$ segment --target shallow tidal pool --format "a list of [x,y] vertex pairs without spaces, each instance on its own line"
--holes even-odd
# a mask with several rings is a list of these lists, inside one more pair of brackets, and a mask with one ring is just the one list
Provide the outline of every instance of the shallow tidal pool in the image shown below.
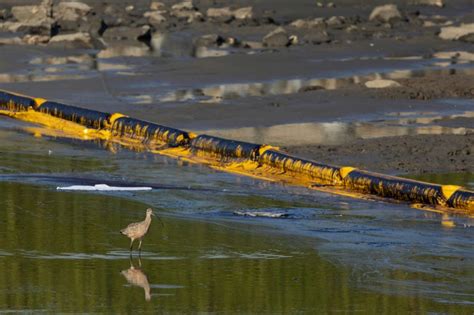
[[[380,313],[393,311],[406,312],[415,310],[449,312],[457,310],[468,310],[468,306],[443,304],[417,295],[406,296],[382,293],[358,287],[362,275],[348,267],[332,263],[320,257],[314,247],[315,242],[303,237],[285,237],[253,225],[229,224],[179,218],[168,215],[162,216],[163,226],[155,220],[144,242],[141,260],[136,253],[130,259],[127,239],[118,233],[120,228],[143,217],[145,204],[117,197],[94,194],[59,192],[47,187],[3,181],[0,185],[0,247],[0,311],[63,312],[128,312],[143,311],[168,313],[197,312],[237,313],[342,312]],[[385,290],[396,284],[387,284]]]

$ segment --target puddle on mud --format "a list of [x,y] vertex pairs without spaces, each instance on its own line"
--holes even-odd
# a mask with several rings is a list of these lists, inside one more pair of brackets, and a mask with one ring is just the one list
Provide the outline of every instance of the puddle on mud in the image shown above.
[[[474,112],[468,111],[445,116],[435,113],[422,113],[418,112],[402,113],[388,113],[385,118],[374,121],[360,122],[326,122],[300,123],[276,125],[268,127],[251,127],[204,130],[199,130],[195,132],[255,143],[263,143],[281,146],[296,146],[312,144],[337,145],[349,143],[357,139],[366,139],[410,135],[431,135],[448,134],[463,135],[474,132],[474,128],[440,126],[436,124],[440,121],[447,121],[459,118],[474,118]],[[393,119],[396,115],[401,118]]]
[[465,187],[471,190],[474,190],[474,173],[442,173],[440,174],[430,174],[402,175],[405,177],[419,180],[429,182],[441,184],[446,185],[457,185]]
[[157,95],[150,95],[146,101],[138,100],[136,104],[150,104],[156,102],[178,102],[195,101],[217,103],[227,99],[233,99],[253,96],[280,95],[292,94],[314,90],[335,90],[345,88],[353,85],[362,84],[367,81],[379,79],[389,79],[393,80],[427,76],[430,75],[453,74],[459,73],[466,74],[474,74],[474,69],[468,68],[454,68],[450,67],[445,69],[432,68],[428,68],[416,70],[397,70],[385,72],[379,72],[361,75],[356,75],[348,77],[326,78],[276,80],[268,82],[233,83],[214,85],[202,88],[182,89],[170,92],[163,96]]
[[[405,205],[357,200],[214,171],[202,166],[185,164],[165,157],[120,150],[114,153],[103,150],[94,143],[46,137],[36,138],[15,129],[16,121],[0,118],[1,152],[16,151],[15,159],[6,159],[3,166],[8,170],[0,179],[0,233],[0,266],[10,271],[0,276],[0,309],[31,310],[46,308],[50,310],[96,312],[107,310],[132,312],[138,310],[172,312],[261,312],[270,308],[275,312],[326,312],[358,309],[362,312],[376,312],[387,307],[408,312],[413,304],[422,305],[425,310],[436,312],[468,311],[474,302],[472,237],[473,219],[449,215],[450,226],[442,225],[446,219],[442,215],[413,209]],[[150,204],[164,220],[164,228],[154,221],[150,235],[145,239],[141,270],[136,258],[132,262],[135,272],[130,271],[128,240],[117,232],[128,223],[142,219],[144,210]],[[57,186],[67,182],[93,184],[112,179],[123,184],[138,182],[157,187],[149,192],[76,193],[56,191]],[[255,217],[235,215],[235,211],[286,213],[286,218]],[[32,155],[36,158],[26,171],[18,166],[22,160],[25,164]],[[53,172],[47,172],[46,165],[58,165]],[[128,282],[130,273],[140,280]],[[64,162],[75,157],[77,165]],[[150,290],[150,301],[146,302],[148,286]]]

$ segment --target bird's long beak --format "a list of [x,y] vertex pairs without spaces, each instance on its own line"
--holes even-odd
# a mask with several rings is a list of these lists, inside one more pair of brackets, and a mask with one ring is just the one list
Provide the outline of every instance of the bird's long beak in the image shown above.
[[152,211],[151,215],[156,217],[156,216]]

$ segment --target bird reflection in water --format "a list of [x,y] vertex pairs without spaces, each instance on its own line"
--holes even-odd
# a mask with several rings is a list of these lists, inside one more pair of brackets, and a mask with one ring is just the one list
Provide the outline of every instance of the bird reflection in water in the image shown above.
[[137,269],[134,265],[132,257],[130,255],[130,268],[125,270],[121,271],[121,273],[125,278],[129,284],[143,288],[145,293],[145,301],[151,301],[150,286],[146,274],[142,271],[141,266],[141,261],[139,257],[138,262],[139,265]]

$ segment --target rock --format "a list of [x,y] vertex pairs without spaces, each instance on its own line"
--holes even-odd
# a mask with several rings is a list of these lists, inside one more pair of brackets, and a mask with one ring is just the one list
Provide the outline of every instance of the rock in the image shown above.
[[17,31],[22,31],[31,33],[36,34],[43,34],[47,35],[51,34],[54,22],[52,18],[52,0],[44,0],[38,5],[20,6],[16,6],[12,7],[11,11],[13,16],[21,25],[21,27],[18,27]]
[[412,0],[412,2],[410,3],[417,5],[428,5],[442,7],[440,8],[444,7],[444,1],[442,0]]
[[87,18],[87,22],[85,23],[81,23],[77,31],[80,32],[84,32],[88,33],[93,37],[97,38],[103,35],[103,34],[107,28],[107,26],[103,20],[101,16],[96,15],[94,16],[88,16]]
[[121,26],[117,27],[108,28],[103,34],[103,38],[108,41],[123,40],[137,40],[143,36],[144,36],[149,32],[150,28],[149,26],[138,27]]
[[392,20],[396,19],[400,19],[403,17],[402,16],[396,5],[392,4],[388,4],[386,5],[378,6],[374,8],[369,17],[369,20],[378,20],[384,22],[389,22]]
[[331,17],[324,22],[329,26],[340,26],[344,24],[345,22],[345,18],[342,16],[333,16]]
[[331,42],[332,38],[330,36],[327,32],[323,30],[322,30],[311,32],[304,34],[303,39],[304,43],[305,42],[317,45],[324,43],[328,43]]
[[223,7],[221,8],[209,8],[206,13],[207,17],[214,20],[225,23],[231,21],[234,17],[233,13],[230,9],[229,7]]
[[335,8],[336,6],[333,2],[329,2],[326,6],[326,7],[331,8]]
[[26,44],[31,45],[46,44],[49,42],[50,38],[49,36],[39,35],[34,35],[26,34],[22,39],[22,41]]
[[18,22],[23,23],[28,23],[32,21],[33,20],[42,20],[48,17],[49,17],[47,8],[40,5],[39,6],[33,5],[29,5],[31,6],[16,6],[12,7],[11,11],[13,16]]
[[469,39],[474,33],[474,23],[469,23],[471,24],[462,24],[459,26],[442,27],[439,36],[441,39],[450,40],[458,40]]
[[135,10],[135,7],[133,5],[129,5],[125,7],[125,11],[128,13],[130,13]]
[[171,9],[170,15],[176,17],[181,20],[185,20],[188,22],[186,23],[191,23],[195,21],[202,21],[203,19],[203,14],[199,12],[198,12],[197,8],[193,5],[192,1],[186,1],[179,3],[172,6]]
[[203,19],[203,13],[196,11],[180,10],[178,11],[173,11],[171,12],[171,16],[173,16],[181,20],[186,20],[187,23],[191,23],[195,21],[202,21]]
[[21,38],[17,36],[13,37],[3,38],[0,38],[0,46],[3,45],[19,45],[23,44],[23,42]]
[[374,80],[373,80],[365,82],[365,86],[368,88],[383,88],[398,87],[402,86],[399,83],[393,80],[380,79],[376,79]]
[[127,16],[123,10],[119,10],[118,7],[112,5],[108,5],[104,10],[102,18],[104,23],[109,27],[113,27],[129,25],[130,24],[128,20]]
[[49,41],[49,45],[57,47],[67,48],[88,49],[94,48],[94,44],[91,36],[87,33],[75,33],[71,34],[59,35],[52,37]]
[[233,11],[234,18],[239,20],[252,19],[253,17],[253,8],[251,7],[243,7]]
[[459,38],[459,40],[465,42],[470,43],[474,43],[474,33],[470,33],[470,34],[465,35]]
[[298,28],[324,28],[326,25],[323,18],[317,18],[313,19],[309,19],[311,20],[305,19],[299,19],[294,21],[289,25]]
[[60,2],[54,10],[53,12],[53,16],[58,19],[63,18],[67,19],[76,20],[87,15],[91,11],[91,7],[85,3],[79,2]]
[[143,16],[148,19],[148,23],[154,26],[160,25],[166,21],[166,19],[162,14],[160,11],[148,11],[150,12],[145,12]]
[[7,19],[8,15],[8,11],[5,9],[0,9],[0,19],[3,20]]
[[203,46],[207,47],[216,46],[220,46],[225,42],[224,38],[217,34],[209,34],[198,37],[195,41],[195,46]]
[[172,6],[171,9],[174,11],[193,10],[195,10],[196,9],[192,2],[193,1],[183,1],[185,2],[178,3]]
[[61,2],[53,9],[53,15],[60,27],[62,31],[77,31],[81,23],[87,23],[86,15],[91,11],[91,7],[86,4],[79,2]]
[[274,30],[266,35],[263,39],[262,41],[264,46],[271,47],[280,47],[287,46],[291,43],[290,42],[287,32],[281,27],[279,27]]
[[150,5],[150,10],[154,11],[163,10],[165,9],[165,4],[161,2],[155,1],[153,1]]

